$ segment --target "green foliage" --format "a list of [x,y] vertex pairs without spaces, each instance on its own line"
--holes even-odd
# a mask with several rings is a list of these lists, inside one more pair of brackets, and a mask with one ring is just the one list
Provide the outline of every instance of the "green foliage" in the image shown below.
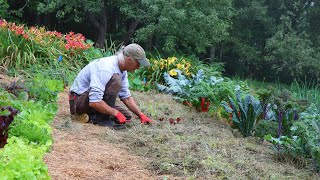
[[236,16],[233,16],[232,20],[233,24],[232,34],[234,37],[230,39],[235,47],[233,48],[236,54],[238,54],[239,58],[248,61],[258,60],[259,56],[258,52],[263,49],[263,43],[270,33],[274,25],[272,22],[272,20],[268,14],[268,10],[267,5],[265,5],[263,1],[248,1],[240,0],[235,2]]
[[94,51],[90,41],[85,42],[85,37],[81,34],[76,34],[72,32],[64,35],[55,31],[48,31],[43,27],[26,27],[22,24],[17,24],[0,20],[0,65],[9,68],[14,67],[15,70],[23,70],[27,68],[32,68],[41,66],[43,68],[51,68],[59,63],[59,64],[63,64],[65,69],[71,69],[74,67],[80,68],[85,63],[89,62],[88,58],[99,56],[95,53],[90,53],[90,51]]
[[278,152],[284,154],[288,154],[292,156],[293,157],[302,157],[306,154],[305,153],[302,148],[302,142],[300,138],[296,136],[291,137],[285,136],[280,136],[279,138],[275,138],[273,137],[269,134],[264,137],[264,139],[273,143],[277,149]]
[[185,53],[192,52],[206,52],[207,48],[211,48],[227,38],[229,35],[227,30],[230,26],[230,19],[234,14],[232,6],[232,1],[221,1],[215,0],[191,2],[186,3],[185,1],[174,1],[169,3],[163,0],[159,1],[141,1],[141,4],[147,5],[142,9],[145,15],[150,9],[150,13],[148,17],[143,19],[138,15],[140,11],[135,12],[131,9],[137,8],[137,6],[123,8],[123,13],[130,12],[132,14],[126,14],[130,17],[135,17],[139,16],[137,20],[148,23],[137,31],[137,39],[142,42],[147,42],[151,37],[155,38],[159,45],[166,52],[174,53],[177,49],[178,46],[183,47]]
[[[304,112],[300,113],[300,119],[295,121],[287,121],[291,123],[286,125],[290,128],[286,133],[282,136],[278,134],[278,138],[273,138],[276,136],[269,134],[263,138],[274,144],[277,151],[282,154],[287,154],[295,158],[301,157],[305,158],[312,157],[314,160],[319,170],[320,166],[320,158],[319,154],[320,150],[320,112],[318,108],[313,104]],[[285,119],[290,119],[290,113],[289,116],[284,118]],[[286,120],[282,120],[283,123]]]
[[37,146],[31,143],[29,143],[18,138],[13,136],[8,139],[8,144],[2,149],[0,149],[0,170],[1,178],[4,179],[51,179],[48,173],[48,169],[42,159],[47,149],[42,146]]
[[236,101],[234,101],[230,96],[229,99],[229,103],[223,101],[221,104],[225,109],[228,113],[232,113],[232,120],[234,127],[239,129],[242,134],[246,137],[252,135],[252,132],[256,124],[258,117],[261,115],[262,111],[262,106],[260,105],[260,101],[255,99],[252,95],[247,95],[243,100],[241,96],[240,90],[236,90]]
[[164,73],[165,85],[157,84],[158,89],[163,92],[172,94],[176,96],[178,100],[183,101],[181,102],[186,101],[190,102],[197,107],[201,104],[200,103],[202,97],[206,98],[207,101],[212,102],[216,102],[215,99],[215,90],[216,85],[222,82],[224,78],[218,78],[214,76],[209,77],[204,74],[203,70],[199,70],[197,74],[196,75],[192,75],[193,78],[189,80],[178,70],[175,71],[178,73],[177,79],[172,77],[167,73]]
[[320,169],[320,111],[313,103],[306,111],[300,114],[300,118],[301,120],[294,123],[291,129],[292,130],[292,134],[301,138],[302,144],[301,148],[304,150],[305,154],[311,155],[312,157],[315,161],[319,169]]
[[[28,95],[25,88],[21,88],[19,82],[14,82],[6,88],[11,92],[15,92],[15,95],[8,92],[4,89],[0,87],[0,106],[5,106],[9,105],[17,109],[21,112],[14,119],[9,128],[9,136],[8,143],[0,151],[0,173],[4,179],[50,179],[47,167],[42,159],[46,151],[48,151],[52,143],[52,139],[51,135],[52,131],[50,124],[57,110],[57,106],[55,104],[51,104],[47,102],[40,101],[36,103],[32,100],[29,100]],[[55,85],[48,86],[49,91],[55,91]],[[20,91],[17,91],[13,88],[20,88]],[[39,82],[45,84],[44,82]]]
[[85,13],[89,12],[91,13],[95,13],[100,12],[103,8],[102,3],[104,3],[105,2],[96,0],[80,1],[73,1],[53,0],[43,2],[39,1],[37,5],[37,11],[41,13],[45,13],[49,12],[53,13],[54,12],[59,19],[65,19],[72,20],[76,22],[80,22],[84,20],[85,18]]
[[35,103],[34,101],[22,102],[16,100],[12,102],[12,106],[18,108],[21,112],[15,118],[13,122],[10,127],[9,134],[11,136],[15,136],[20,138],[24,138],[31,142],[44,145],[48,145],[52,143],[51,130],[50,124],[53,119],[55,114],[57,111],[57,106],[53,104],[48,104],[44,105],[40,102]]
[[52,144],[51,130],[48,125],[43,123],[43,120],[39,119],[36,121],[29,120],[22,116],[30,116],[30,113],[29,115],[21,114],[21,115],[17,117],[10,127],[9,135],[14,136],[16,136],[22,139],[26,139],[31,142],[42,145],[47,145],[47,146]]
[[[58,93],[63,91],[64,90],[63,83],[61,80],[56,80],[48,79],[41,74],[36,74],[34,78],[30,80],[27,84],[31,98],[35,98],[44,102],[55,102],[57,99],[57,95]],[[34,86],[34,84],[36,84],[39,86]]]
[[304,82],[299,82],[296,80],[294,80],[290,86],[290,92],[292,92],[292,95],[300,101],[299,105],[304,107],[303,109],[305,109],[308,107],[305,107],[311,105],[308,103],[302,103],[307,101],[315,103],[318,105],[320,105],[320,89],[319,82],[315,81],[309,81],[308,83],[306,79]]
[[8,14],[8,10],[6,10],[10,7],[9,6],[7,2],[7,0],[0,0],[0,17],[5,18],[6,18],[6,17]]
[[260,120],[257,124],[254,130],[254,136],[258,137],[263,138],[267,135],[271,135],[273,137],[277,137],[278,135],[278,122],[269,120]]
[[41,50],[36,46],[30,46],[24,38],[20,36],[17,36],[12,32],[8,30],[0,28],[0,64],[5,67],[14,67],[17,69],[21,68],[21,66],[28,64],[32,64],[36,62],[36,58],[34,54],[36,54]]
[[268,39],[266,47],[268,51],[272,51],[265,59],[273,64],[272,69],[275,69],[274,73],[279,74],[284,74],[289,75],[292,77],[303,77],[304,74],[309,73],[310,67],[318,69],[320,68],[312,65],[316,60],[314,56],[314,49],[311,47],[310,42],[305,36],[304,34],[298,34],[295,32],[286,32],[286,30],[279,30],[272,38]]
[[145,78],[142,79],[141,77],[136,77],[132,75],[131,74],[131,78],[129,75],[129,80],[130,88],[137,91],[150,91],[148,90],[152,89],[152,85],[150,83],[146,82]]

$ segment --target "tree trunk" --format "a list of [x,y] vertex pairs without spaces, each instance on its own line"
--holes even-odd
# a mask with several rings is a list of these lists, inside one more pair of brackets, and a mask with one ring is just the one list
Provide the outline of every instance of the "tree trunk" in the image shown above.
[[219,56],[220,63],[222,61],[223,51],[223,44],[221,42],[220,47],[220,58]]
[[98,37],[97,35],[96,45],[94,46],[101,48],[103,48],[105,45],[105,41],[107,32],[107,28],[100,27],[98,31]]
[[107,25],[108,21],[107,14],[107,10],[106,8],[102,8],[102,12],[101,10],[100,14],[94,14],[90,13],[88,14],[89,20],[92,23],[96,30],[98,35],[96,39],[96,43],[95,46],[98,47],[102,48],[105,46],[105,42],[107,31],[108,33]]
[[210,50],[210,62],[209,63],[213,62],[215,58],[215,50],[216,50],[215,46],[212,46]]
[[137,20],[134,20],[130,22],[130,26],[127,32],[123,37],[123,44],[126,45],[130,43],[130,40],[133,35],[135,31],[137,26],[139,23]]

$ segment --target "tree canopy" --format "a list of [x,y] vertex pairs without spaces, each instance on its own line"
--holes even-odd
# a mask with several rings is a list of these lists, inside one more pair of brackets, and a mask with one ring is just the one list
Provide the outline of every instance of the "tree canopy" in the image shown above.
[[320,55],[320,3],[312,0],[295,0],[291,1],[283,0],[215,0],[201,1],[175,0],[171,1],[161,0],[90,0],[84,1],[76,0],[72,1],[56,0],[30,0],[12,1],[0,0],[0,11],[1,17],[19,20],[30,25],[44,25],[52,29],[57,29],[61,31],[77,31],[96,42],[96,46],[103,47],[106,40],[110,38],[117,43],[127,44],[131,42],[138,42],[148,50],[156,49],[164,55],[172,55],[178,52],[187,55],[194,55],[202,59],[211,59],[210,63],[217,61],[225,64],[226,73],[270,79],[282,76],[282,80],[290,82],[294,78],[302,78],[306,76],[310,79],[319,79],[320,65],[319,59]]

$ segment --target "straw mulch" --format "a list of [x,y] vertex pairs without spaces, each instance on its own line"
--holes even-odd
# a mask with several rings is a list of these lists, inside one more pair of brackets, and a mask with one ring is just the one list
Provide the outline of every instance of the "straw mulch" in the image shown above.
[[53,129],[53,135],[54,143],[51,152],[46,155],[44,159],[49,169],[49,173],[53,179],[117,179],[156,179],[153,173],[147,170],[145,161],[148,160],[130,154],[119,145],[108,143],[103,137],[106,133],[106,131],[114,131],[112,130],[90,124],[84,124],[79,122],[75,122],[70,119],[67,90],[59,95],[58,106],[59,104],[59,109],[55,119],[52,125]]

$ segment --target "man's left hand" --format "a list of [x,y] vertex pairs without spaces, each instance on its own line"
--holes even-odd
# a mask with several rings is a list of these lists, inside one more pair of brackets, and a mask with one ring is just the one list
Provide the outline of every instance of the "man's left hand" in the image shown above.
[[141,114],[139,115],[141,122],[141,123],[146,124],[153,123],[153,121],[149,118],[143,114]]

